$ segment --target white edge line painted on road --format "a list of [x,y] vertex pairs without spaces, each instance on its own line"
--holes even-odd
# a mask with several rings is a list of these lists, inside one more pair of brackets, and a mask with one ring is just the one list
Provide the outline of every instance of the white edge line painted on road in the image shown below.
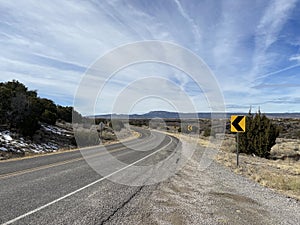
[[6,225],[11,224],[23,218],[39,211],[62,200],[75,194],[91,186],[104,180],[113,175],[126,169],[143,160],[155,154],[168,146],[169,146],[170,143],[172,143],[172,138],[169,136],[170,137],[170,141],[167,145],[144,157],[116,171],[97,180],[91,183],[72,192],[59,198],[48,203],[35,209],[17,217],[13,219],[2,224],[2,225]]

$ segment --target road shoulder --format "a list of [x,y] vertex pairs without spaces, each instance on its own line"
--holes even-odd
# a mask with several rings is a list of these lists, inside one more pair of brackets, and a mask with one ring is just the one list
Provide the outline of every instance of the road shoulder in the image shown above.
[[261,186],[253,181],[232,172],[227,168],[213,161],[210,166],[204,171],[198,170],[198,163],[204,150],[199,146],[192,159],[179,171],[172,177],[156,186],[155,190],[151,187],[144,187],[138,195],[134,198],[121,210],[112,217],[108,223],[109,224],[204,224],[300,224],[300,218],[299,213],[300,207],[299,201],[292,199]]

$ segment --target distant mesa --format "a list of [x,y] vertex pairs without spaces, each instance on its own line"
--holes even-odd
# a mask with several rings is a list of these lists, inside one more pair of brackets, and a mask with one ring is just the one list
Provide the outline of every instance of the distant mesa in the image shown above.
[[[110,119],[111,118],[121,119],[125,119],[129,117],[131,119],[151,119],[155,118],[174,119],[185,118],[189,118],[194,119],[192,118],[210,119],[212,116],[212,114],[208,112],[188,113],[169,112],[167,111],[150,111],[150,112],[143,114],[111,114],[95,115],[95,119],[96,118]],[[300,118],[300,113],[265,113],[268,117],[273,118]],[[221,118],[230,118],[231,115],[247,115],[247,113],[232,112],[228,112],[226,113],[214,113],[214,117]]]

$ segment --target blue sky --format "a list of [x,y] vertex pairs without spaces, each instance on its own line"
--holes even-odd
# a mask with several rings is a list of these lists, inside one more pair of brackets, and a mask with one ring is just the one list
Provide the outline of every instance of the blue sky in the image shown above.
[[[62,1],[58,0],[46,1],[24,0],[16,1],[0,0],[0,81],[16,79],[24,83],[31,89],[37,89],[40,96],[53,99],[57,104],[72,105],[74,96],[85,71],[100,57],[107,52],[119,46],[138,41],[149,40],[167,41],[184,47],[192,51],[207,64],[215,76],[223,94],[227,111],[247,112],[251,104],[254,109],[260,107],[265,112],[300,112],[300,0],[290,0],[255,1],[215,0],[159,0],[95,1]],[[107,113],[113,111],[112,104],[117,96],[129,83],[147,76],[162,77],[169,80],[163,87],[169,89],[169,101],[148,98],[144,103],[140,102],[130,111],[140,113],[152,110],[175,110],[169,102],[176,101],[180,104],[181,99],[176,99],[177,88],[169,87],[176,85],[184,91],[194,102],[197,111],[209,111],[209,105],[205,100],[205,93],[195,87],[185,74],[163,65],[149,65],[137,66],[120,71],[106,88],[103,99],[97,102],[96,113]],[[162,87],[152,87],[154,92],[159,93]],[[144,89],[151,88],[142,82]]]

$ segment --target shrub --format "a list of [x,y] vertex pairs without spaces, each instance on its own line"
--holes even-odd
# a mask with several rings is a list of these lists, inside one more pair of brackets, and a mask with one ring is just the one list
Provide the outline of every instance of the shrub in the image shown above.
[[42,113],[41,117],[41,121],[51,125],[54,125],[56,121],[57,117],[57,115],[53,112],[52,112],[47,109]]
[[216,137],[215,131],[210,128],[212,127],[209,127],[205,128],[203,135],[205,137],[210,137],[208,136]]
[[266,158],[269,157],[271,149],[276,143],[276,139],[279,135],[279,128],[274,124],[272,124],[272,121],[259,111],[253,116],[250,111],[246,118],[246,131],[239,134],[239,151],[243,153],[250,154],[254,154],[258,156]]
[[78,129],[76,130],[75,131],[75,135],[78,148],[79,147],[92,146],[99,145],[100,143],[98,132],[87,129]]
[[122,121],[121,120],[117,120],[115,119],[111,121],[110,126],[113,130],[118,131],[120,131],[123,127],[124,129],[124,125]]

